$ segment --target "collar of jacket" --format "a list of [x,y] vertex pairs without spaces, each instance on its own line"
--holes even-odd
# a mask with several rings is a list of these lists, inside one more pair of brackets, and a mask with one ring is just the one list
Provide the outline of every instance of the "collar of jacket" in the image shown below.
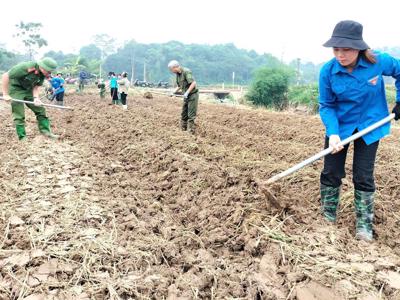
[[[337,60],[335,60],[334,65],[332,69],[332,74],[336,74],[341,72],[344,73],[348,73],[347,68],[342,66]],[[369,65],[365,60],[365,59],[361,57],[358,61],[355,67],[353,68],[355,69],[359,67],[367,68]]]

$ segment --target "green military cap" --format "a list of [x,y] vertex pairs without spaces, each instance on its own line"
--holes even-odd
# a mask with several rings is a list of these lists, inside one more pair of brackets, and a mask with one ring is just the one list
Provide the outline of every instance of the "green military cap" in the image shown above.
[[57,67],[57,63],[54,59],[47,57],[46,57],[42,59],[37,64],[45,70],[49,72],[50,72],[54,71]]

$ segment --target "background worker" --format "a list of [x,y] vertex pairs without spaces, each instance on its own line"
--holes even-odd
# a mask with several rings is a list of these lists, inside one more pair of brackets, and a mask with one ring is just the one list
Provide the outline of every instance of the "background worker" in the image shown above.
[[182,91],[184,97],[184,101],[181,114],[181,126],[182,130],[188,131],[192,134],[195,134],[196,128],[196,124],[195,122],[197,114],[199,97],[199,93],[196,82],[194,78],[190,69],[180,66],[179,62],[173,59],[168,65],[169,70],[176,75],[177,89],[172,93],[175,94],[180,90]]
[[118,86],[119,88],[121,101],[123,108],[124,109],[126,110],[128,106],[127,105],[127,101],[128,91],[129,93],[130,82],[127,77],[128,75],[128,73],[127,72],[123,72],[121,75],[121,77],[118,81]]
[[14,102],[11,103],[14,122],[19,140],[23,140],[26,138],[25,121],[25,105],[35,113],[37,119],[39,130],[42,134],[51,138],[58,138],[50,132],[50,122],[46,114],[46,111],[41,102],[39,96],[39,87],[43,85],[44,80],[50,76],[51,72],[57,68],[57,64],[52,58],[45,58],[37,62],[31,61],[18,64],[12,68],[2,76],[2,81],[3,97],[7,100],[16,99],[28,101],[32,101],[32,104],[26,104]]
[[63,106],[64,104],[64,96],[65,92],[64,85],[65,81],[62,76],[62,73],[57,73],[57,75],[50,80],[50,81],[53,91],[54,98],[55,98],[57,102],[56,104],[59,105]]
[[100,79],[97,84],[97,86],[99,89],[99,94],[101,99],[104,99],[105,98],[106,90],[106,85],[103,79]]
[[[332,154],[325,157],[324,166],[321,176],[321,202],[323,215],[328,221],[335,222],[339,203],[340,189],[345,173],[345,164],[348,146],[339,146],[340,141],[388,116],[389,112],[385,92],[385,84],[382,76],[391,76],[396,79],[397,95],[397,102],[394,110],[396,120],[400,118],[400,61],[387,54],[371,51],[362,38],[363,26],[355,21],[342,21],[337,24],[330,40],[323,45],[333,48],[334,58],[321,68],[319,88],[320,94],[320,116],[326,128],[325,147],[332,146],[334,150]],[[354,142],[353,174],[354,192],[354,203],[356,214],[356,238],[368,241],[373,239],[374,195],[375,191],[374,172],[375,160],[380,139],[389,134],[391,125],[388,123],[367,134]]]
[[118,80],[116,74],[113,72],[109,72],[109,81],[110,91],[112,102],[112,104],[118,104],[119,100],[118,93]]
[[79,92],[83,92],[84,88],[85,88],[86,81],[88,77],[88,75],[86,71],[82,70],[79,72],[78,83],[78,90]]

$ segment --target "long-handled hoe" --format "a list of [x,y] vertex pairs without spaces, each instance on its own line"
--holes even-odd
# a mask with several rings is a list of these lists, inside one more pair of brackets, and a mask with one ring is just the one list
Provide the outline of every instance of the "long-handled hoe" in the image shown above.
[[[261,189],[271,203],[276,207],[280,207],[279,202],[273,194],[269,189],[270,186],[276,182],[281,179],[292,174],[293,173],[314,162],[324,157],[329,154],[333,151],[333,147],[328,147],[322,151],[303,161],[280,173],[272,177],[262,184]],[[362,130],[347,138],[340,142],[339,146],[344,146],[361,137],[385,124],[393,120],[396,114],[390,114],[390,115],[379,121]]]
[[167,96],[174,97],[178,97],[182,98],[184,97],[183,95],[175,94],[170,94],[161,92],[153,91],[148,91],[153,94]]
[[[40,106],[52,108],[56,109],[69,110],[73,110],[73,108],[72,107],[64,106],[54,105],[52,104],[42,103]],[[9,100],[2,97],[0,97],[0,100],[7,101],[11,101],[19,103],[32,104],[33,106],[33,102],[32,101],[28,101],[16,99],[13,99]]]

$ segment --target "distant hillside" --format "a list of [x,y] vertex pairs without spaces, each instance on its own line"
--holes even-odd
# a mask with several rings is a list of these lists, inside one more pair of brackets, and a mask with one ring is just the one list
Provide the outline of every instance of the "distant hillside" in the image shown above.
[[253,71],[262,65],[276,66],[280,65],[280,61],[275,57],[269,54],[258,54],[254,51],[239,49],[234,44],[208,45],[204,45],[194,44],[186,45],[176,41],[160,44],[143,44],[131,41],[106,59],[104,66],[105,69],[117,72],[126,71],[131,72],[131,60],[134,59],[135,71],[135,78],[143,79],[144,63],[146,63],[146,76],[147,80],[155,81],[160,80],[168,80],[171,75],[167,69],[167,65],[170,60],[175,59],[192,70],[198,81],[202,84],[220,83],[224,82],[228,84],[232,82],[232,73],[235,72],[235,82],[241,84],[247,84],[251,80]]

